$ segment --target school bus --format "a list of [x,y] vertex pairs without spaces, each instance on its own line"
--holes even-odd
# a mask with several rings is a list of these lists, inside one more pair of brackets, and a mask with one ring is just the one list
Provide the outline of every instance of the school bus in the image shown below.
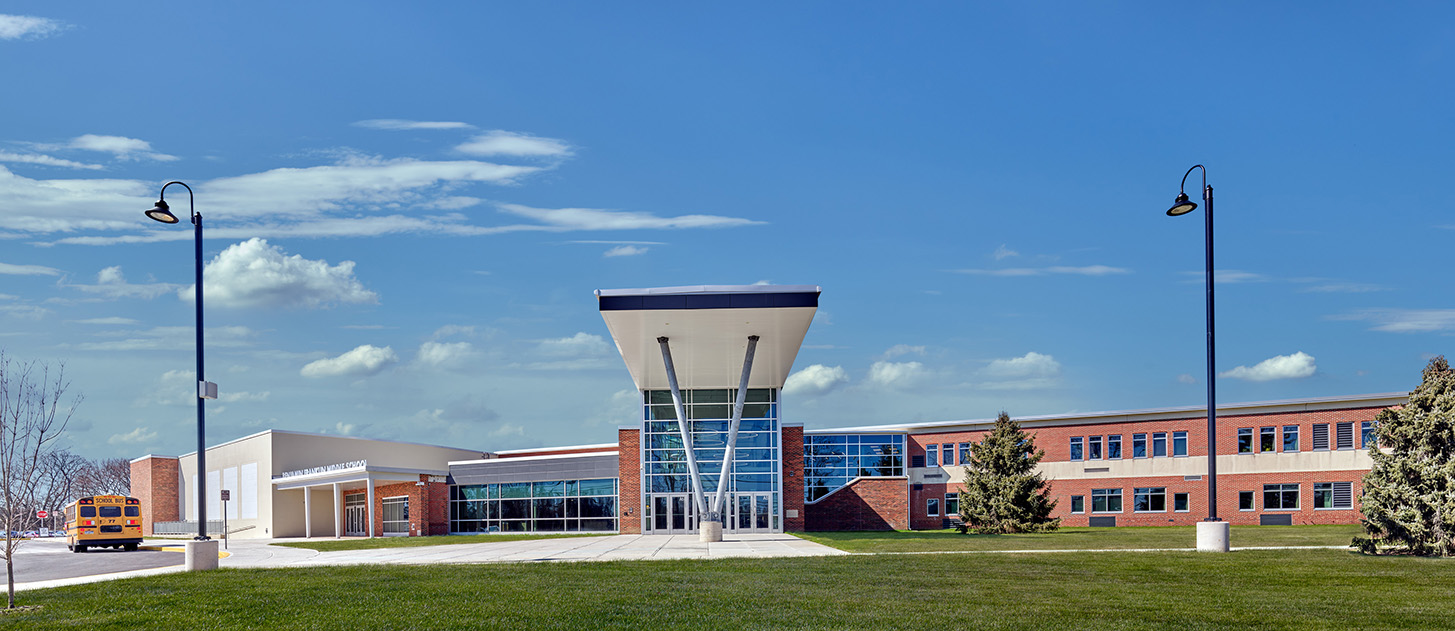
[[117,548],[129,551],[135,551],[142,541],[142,522],[140,501],[136,498],[113,495],[99,495],[79,498],[65,507],[65,529],[68,548],[75,553],[85,552],[89,548]]

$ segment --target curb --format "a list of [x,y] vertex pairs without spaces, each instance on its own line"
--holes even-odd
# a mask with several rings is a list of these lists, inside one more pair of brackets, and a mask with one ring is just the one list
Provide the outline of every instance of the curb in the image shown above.
[[[138,550],[157,551],[174,552],[185,553],[185,547],[181,546],[159,545],[142,545],[137,548]],[[230,557],[232,553],[225,551],[218,551],[218,558],[221,559]]]

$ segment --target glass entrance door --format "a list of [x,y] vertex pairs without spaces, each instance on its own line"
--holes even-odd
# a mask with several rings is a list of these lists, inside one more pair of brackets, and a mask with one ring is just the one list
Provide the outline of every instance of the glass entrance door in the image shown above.
[[654,534],[682,534],[693,533],[697,531],[697,521],[695,513],[695,505],[690,495],[684,493],[656,495],[652,496],[652,515],[651,526]]
[[366,536],[367,519],[366,494],[352,494],[345,497],[344,518],[345,523],[344,536]]
[[777,519],[773,519],[773,509],[772,494],[766,493],[739,493],[734,496],[734,501],[731,511],[733,519],[733,532],[742,533],[766,533],[774,531]]

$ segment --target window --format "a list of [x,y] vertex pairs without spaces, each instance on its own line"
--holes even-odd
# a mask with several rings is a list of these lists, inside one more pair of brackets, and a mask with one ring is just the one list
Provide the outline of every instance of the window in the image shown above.
[[959,514],[958,505],[958,493],[947,493],[944,500],[945,516],[955,516]]
[[1121,439],[1121,435],[1107,435],[1107,459],[1122,459]]
[[1122,512],[1122,490],[1118,488],[1116,489],[1094,489],[1091,494],[1092,498],[1092,512],[1097,513],[1103,513],[1107,512],[1118,513]]
[[1373,421],[1364,421],[1361,423],[1360,444],[1360,449],[1367,449],[1377,445],[1377,438],[1374,429]]
[[1249,511],[1254,510],[1254,493],[1251,491],[1241,491],[1238,496],[1239,506],[1239,510],[1244,511]]
[[959,461],[961,465],[965,465],[971,462],[971,449],[970,447],[971,443],[963,442],[959,444]]
[[408,497],[383,498],[382,503],[382,515],[383,532],[386,536],[393,535],[408,535],[410,529],[409,524]]
[[1165,457],[1167,454],[1167,438],[1166,433],[1153,433],[1152,442],[1152,453],[1153,457]]
[[929,498],[927,501],[927,516],[939,516],[940,499],[936,498]]
[[1084,459],[1083,446],[1083,437],[1072,437],[1070,440],[1070,461],[1081,461]]
[[950,443],[946,443],[942,445],[942,459],[945,466],[953,466],[955,462],[954,444]]
[[1133,445],[1132,449],[1134,458],[1143,458],[1147,457],[1146,442],[1146,434],[1133,434]]
[[1166,512],[1166,487],[1152,487],[1150,488],[1136,488],[1134,494],[1134,512]]
[[1299,451],[1299,425],[1285,425],[1282,429],[1283,446],[1282,450],[1285,452],[1295,452]]
[[1172,433],[1172,448],[1174,457],[1183,457],[1187,456],[1187,431],[1180,431]]
[[1084,496],[1080,495],[1071,496],[1071,513],[1076,514],[1084,513],[1085,509]]
[[1088,459],[1093,460],[1102,460],[1102,436],[1093,436],[1088,439],[1088,444],[1089,450]]
[[1328,424],[1324,424],[1314,424],[1312,427],[1312,434],[1313,450],[1329,450],[1329,429]]
[[939,454],[938,445],[934,444],[931,444],[926,447],[926,460],[925,467],[938,467],[938,455]]
[[1342,422],[1336,424],[1336,449],[1343,450],[1354,448],[1354,422]]
[[1297,510],[1299,505],[1299,484],[1264,484],[1264,510]]
[[1259,453],[1262,453],[1275,451],[1276,439],[1276,427],[1260,427]]
[[1252,428],[1239,428],[1237,431],[1237,449],[1239,454],[1253,453],[1253,432]]
[[1332,483],[1314,483],[1314,509],[1352,509],[1352,482],[1334,482]]
[[1189,512],[1190,510],[1189,493],[1174,493],[1174,512]]

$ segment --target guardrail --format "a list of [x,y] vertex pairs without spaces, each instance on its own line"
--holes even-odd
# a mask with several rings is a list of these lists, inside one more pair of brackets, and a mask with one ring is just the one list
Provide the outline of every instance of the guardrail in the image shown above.
[[[153,522],[152,527],[152,533],[156,535],[185,535],[198,533],[199,525],[197,521],[174,521],[172,522]],[[222,534],[224,524],[223,520],[207,520],[207,534]]]

